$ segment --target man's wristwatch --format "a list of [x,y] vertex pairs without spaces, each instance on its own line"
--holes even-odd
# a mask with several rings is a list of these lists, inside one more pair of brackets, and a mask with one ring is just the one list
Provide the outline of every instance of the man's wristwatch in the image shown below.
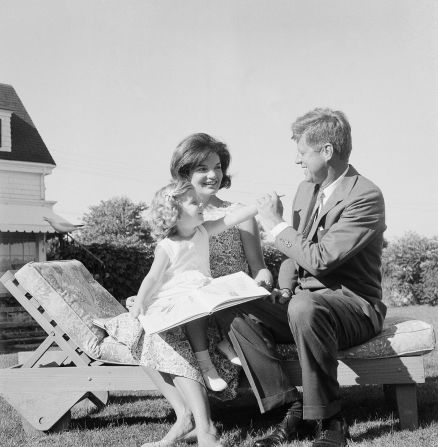
[[291,289],[287,288],[282,288],[278,291],[280,291],[280,295],[284,298],[290,299],[292,297],[292,293]]

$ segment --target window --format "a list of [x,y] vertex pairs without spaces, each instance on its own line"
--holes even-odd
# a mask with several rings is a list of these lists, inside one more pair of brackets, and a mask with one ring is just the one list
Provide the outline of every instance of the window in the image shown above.
[[32,233],[16,232],[18,233],[0,233],[0,272],[4,272],[11,269],[16,270],[18,269],[28,262],[38,260],[36,236]]

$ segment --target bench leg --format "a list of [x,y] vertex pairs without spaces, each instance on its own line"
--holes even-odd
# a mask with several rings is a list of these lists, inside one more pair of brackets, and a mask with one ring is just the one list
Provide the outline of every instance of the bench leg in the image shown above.
[[[70,409],[78,402],[88,395],[83,392],[57,393],[37,391],[33,393],[4,393],[3,396],[14,408],[28,424],[23,424],[24,429],[29,425],[39,431],[47,431],[53,428],[54,432],[68,428],[69,417]],[[64,416],[68,413],[67,418]],[[60,424],[57,423],[62,420]]]
[[397,405],[396,394],[395,385],[391,384],[384,384],[383,386],[383,390],[386,403],[390,406],[391,409],[397,409]]
[[400,426],[402,430],[408,429],[411,430],[418,428],[418,416],[417,393],[417,388],[415,383],[411,384],[399,384],[395,385],[395,390],[397,406],[400,422]]

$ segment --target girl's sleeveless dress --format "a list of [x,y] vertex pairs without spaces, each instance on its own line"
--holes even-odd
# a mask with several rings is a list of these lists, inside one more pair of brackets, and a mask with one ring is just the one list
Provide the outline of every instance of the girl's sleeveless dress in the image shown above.
[[[142,336],[133,355],[139,360],[140,364],[162,372],[184,377],[204,383],[199,367],[187,338],[181,326],[163,333]],[[160,289],[159,296],[163,297],[172,293],[176,287],[196,287],[204,276],[209,276],[208,265],[208,250],[203,251],[201,247],[206,245],[201,242],[203,228],[195,233],[194,239],[186,241],[172,241],[167,239],[163,241],[165,250],[171,256],[175,256],[172,271],[166,272],[164,289]],[[248,273],[249,270],[238,228],[232,227],[216,236],[210,237],[210,267],[212,276],[216,277],[241,271]],[[214,396],[224,399],[233,399],[236,395],[240,368],[232,364],[216,349],[216,345],[222,338],[214,324],[211,324],[208,333],[210,355],[220,376],[228,382],[228,387],[220,393],[214,393]],[[239,205],[224,202],[223,207],[204,214],[205,220],[218,219]],[[194,270],[202,271],[200,275],[195,274]]]

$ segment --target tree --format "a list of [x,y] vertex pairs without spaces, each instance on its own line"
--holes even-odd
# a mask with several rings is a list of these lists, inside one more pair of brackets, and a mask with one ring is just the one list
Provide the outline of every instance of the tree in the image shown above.
[[115,197],[101,202],[97,205],[91,206],[89,212],[84,214],[83,221],[85,225],[79,235],[75,236],[80,242],[87,245],[92,244],[107,244],[119,246],[132,246],[151,242],[150,232],[147,223],[141,214],[147,209],[147,205],[143,201],[136,204],[126,197]]

